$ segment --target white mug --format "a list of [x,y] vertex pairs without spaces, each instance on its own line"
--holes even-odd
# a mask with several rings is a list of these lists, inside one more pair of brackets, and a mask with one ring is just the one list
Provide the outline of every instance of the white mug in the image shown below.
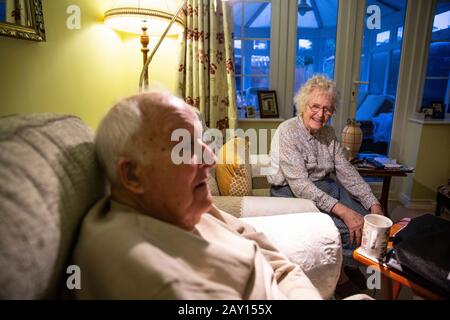
[[384,216],[376,214],[369,214],[364,217],[364,223],[361,244],[361,250],[369,257],[377,260],[385,255],[387,250],[387,245],[389,238],[389,231],[393,223],[390,219]]

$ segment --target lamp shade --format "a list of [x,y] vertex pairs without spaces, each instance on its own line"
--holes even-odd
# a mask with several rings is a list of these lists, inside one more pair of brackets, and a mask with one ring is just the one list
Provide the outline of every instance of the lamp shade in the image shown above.
[[[150,0],[119,0],[114,2],[110,9],[105,12],[104,17],[105,24],[114,29],[130,33],[141,34],[143,26],[147,27],[147,30],[150,35],[159,36],[163,34],[172,18],[176,12],[173,9],[172,1]],[[173,25],[169,30],[168,35],[180,34],[184,29],[184,22],[182,18],[178,16]]]

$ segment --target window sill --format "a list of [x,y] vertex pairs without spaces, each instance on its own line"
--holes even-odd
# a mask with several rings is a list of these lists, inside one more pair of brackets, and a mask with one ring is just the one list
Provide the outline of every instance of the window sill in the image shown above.
[[275,122],[282,122],[286,120],[283,118],[241,118],[237,120],[239,121],[237,122],[258,122],[262,123]]
[[420,114],[415,114],[409,118],[410,123],[411,122],[418,123],[424,125],[450,125],[450,114],[446,114],[446,117],[443,119],[424,119],[422,114],[418,113]]

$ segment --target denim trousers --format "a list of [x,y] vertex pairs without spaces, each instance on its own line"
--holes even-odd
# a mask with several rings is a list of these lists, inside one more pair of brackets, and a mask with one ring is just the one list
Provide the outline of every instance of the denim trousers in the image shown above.
[[[341,185],[331,178],[327,177],[319,181],[313,182],[315,186],[337,200],[344,205],[364,216],[369,213],[357,200],[353,198],[347,190]],[[355,244],[350,243],[349,230],[343,220],[342,220],[333,214],[320,210],[323,212],[329,214],[340,233],[343,252],[343,266],[357,267],[358,263],[353,258],[353,251],[356,247]],[[295,197],[288,184],[287,186],[271,186],[271,196],[278,197]]]

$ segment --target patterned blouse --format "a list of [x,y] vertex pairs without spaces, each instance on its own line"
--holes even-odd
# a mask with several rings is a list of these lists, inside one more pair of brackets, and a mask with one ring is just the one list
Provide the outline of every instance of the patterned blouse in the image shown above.
[[326,124],[316,135],[311,135],[304,125],[303,121],[299,116],[283,122],[279,127],[272,141],[270,154],[272,171],[273,175],[268,176],[269,183],[276,186],[289,185],[292,191],[296,197],[310,199],[322,210],[329,212],[338,201],[316,187],[313,183],[330,175],[334,174],[339,182],[368,210],[373,205],[379,203],[368,185],[345,157],[342,147],[335,137],[334,129]]

